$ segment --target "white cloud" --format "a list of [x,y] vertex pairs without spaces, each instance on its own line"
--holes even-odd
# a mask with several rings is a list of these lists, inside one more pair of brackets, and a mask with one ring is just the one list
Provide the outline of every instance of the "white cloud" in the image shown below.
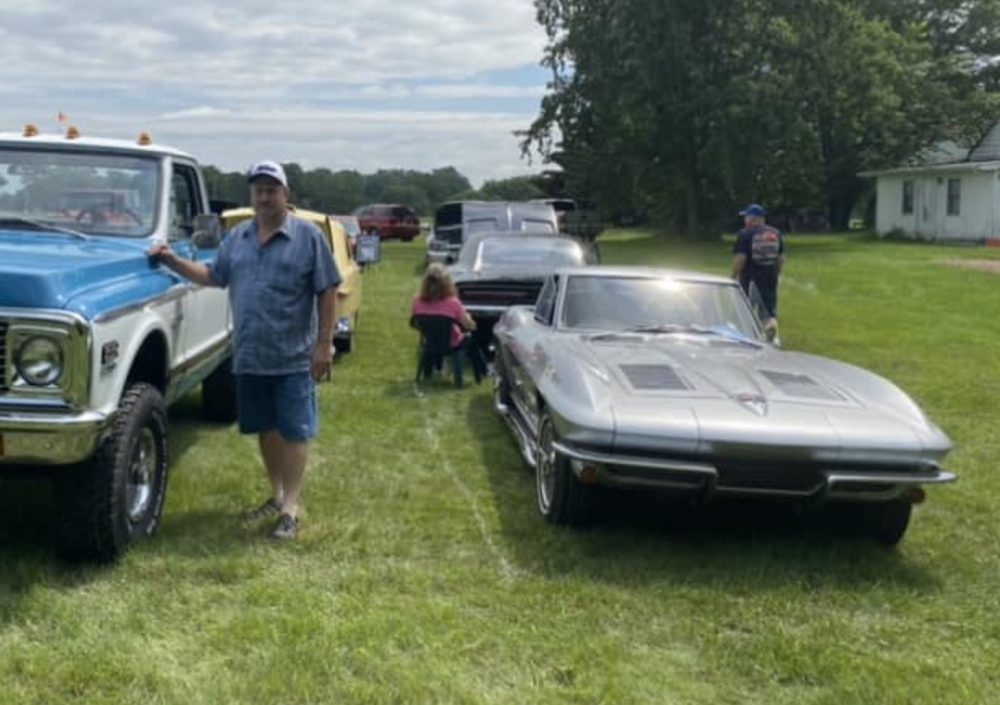
[[160,138],[224,168],[240,168],[264,154],[334,168],[429,167],[453,164],[475,180],[531,170],[521,159],[513,131],[526,128],[537,113],[537,100],[544,93],[543,80],[532,79],[546,39],[535,19],[532,0],[369,0],[351,3],[247,1],[235,4],[178,0],[168,3],[98,0],[78,8],[47,0],[26,4],[0,0],[4,20],[0,45],[0,129],[18,129],[26,122],[40,122],[63,109],[90,134],[129,136],[148,126]]

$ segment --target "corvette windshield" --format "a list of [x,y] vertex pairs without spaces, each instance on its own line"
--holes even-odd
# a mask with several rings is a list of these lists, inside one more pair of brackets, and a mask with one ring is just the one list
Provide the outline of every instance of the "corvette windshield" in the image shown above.
[[34,224],[33,231],[47,225],[53,229],[84,234],[120,235],[137,237],[151,234],[155,225],[156,201],[160,176],[158,161],[154,158],[97,152],[45,150],[0,149],[0,228],[22,227],[27,220]]
[[622,277],[572,276],[568,279],[561,320],[564,327],[599,332],[635,331],[656,334],[693,333],[697,334],[716,333],[725,337],[760,340],[752,314],[737,286],[722,283],[653,277]]

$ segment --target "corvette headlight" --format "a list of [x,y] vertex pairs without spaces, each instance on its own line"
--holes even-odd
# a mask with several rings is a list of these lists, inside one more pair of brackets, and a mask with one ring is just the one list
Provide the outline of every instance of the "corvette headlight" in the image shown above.
[[28,339],[20,346],[15,359],[17,370],[23,379],[32,386],[48,386],[57,382],[62,376],[64,369],[64,360],[62,347],[58,341],[49,337],[39,335]]

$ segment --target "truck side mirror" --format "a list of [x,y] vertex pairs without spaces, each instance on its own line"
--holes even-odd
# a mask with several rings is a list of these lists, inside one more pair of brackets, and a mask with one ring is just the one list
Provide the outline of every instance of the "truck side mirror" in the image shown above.
[[199,249],[214,249],[218,248],[221,242],[221,220],[218,215],[212,214],[199,214],[194,217],[193,222],[192,244]]

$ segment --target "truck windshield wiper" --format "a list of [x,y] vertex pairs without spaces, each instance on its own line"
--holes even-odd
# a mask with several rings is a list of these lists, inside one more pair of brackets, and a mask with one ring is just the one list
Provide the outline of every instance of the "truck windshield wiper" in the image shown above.
[[53,231],[70,235],[83,240],[89,240],[88,236],[78,231],[19,215],[15,216],[9,215],[0,215],[0,228],[6,228],[12,226],[29,226],[40,232],[49,231]]

